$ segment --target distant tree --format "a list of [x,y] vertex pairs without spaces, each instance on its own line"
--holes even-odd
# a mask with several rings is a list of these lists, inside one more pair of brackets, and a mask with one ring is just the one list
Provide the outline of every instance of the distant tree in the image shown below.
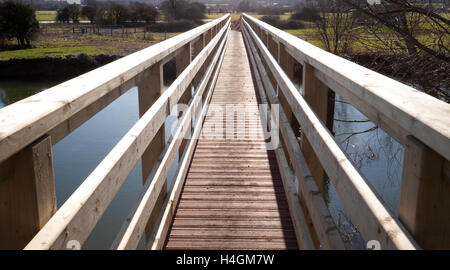
[[275,27],[279,27],[278,26],[280,20],[280,16],[276,15],[266,15],[262,17],[261,17],[260,21],[261,20]]
[[280,15],[284,13],[285,11],[286,10],[282,7],[278,5],[276,6],[268,6],[260,7],[258,11],[260,14],[271,15]]
[[293,14],[291,15],[291,19],[308,21],[315,22],[321,19],[318,11],[316,8],[312,7],[300,7],[300,9]]
[[0,33],[8,39],[16,39],[20,47],[30,47],[33,34],[37,32],[39,28],[39,24],[35,16],[35,11],[31,5],[21,2],[10,0],[6,0],[0,4]]
[[118,25],[118,24],[122,24],[128,19],[129,13],[128,7],[124,5],[117,2],[109,2],[108,9],[108,17],[111,22]]
[[249,1],[248,0],[244,0],[239,3],[238,8],[237,8],[239,12],[246,12],[251,11],[251,6]]
[[98,12],[99,11],[100,3],[95,0],[87,0],[81,10],[81,14],[89,19],[91,23],[94,23]]
[[57,21],[62,22],[69,23],[70,21],[70,17],[69,10],[66,5],[66,7],[61,8],[57,10]]
[[319,0],[312,6],[308,7],[318,13],[318,18],[314,19],[313,23],[319,35],[321,43],[323,44],[326,50],[335,54],[339,54],[348,53],[351,49],[351,45],[357,38],[356,30],[357,30],[355,17],[352,16],[351,9],[346,3],[341,0]]
[[159,13],[157,9],[151,5],[145,3],[137,2],[130,2],[129,7],[129,17],[132,22],[144,21],[147,23],[156,21],[159,15]]
[[80,6],[77,4],[71,4],[67,6],[69,10],[69,14],[70,18],[73,22],[77,22],[79,21],[80,13],[81,15]]
[[73,22],[78,22],[81,11],[80,13],[80,8],[78,4],[70,4],[66,6],[57,10],[57,21],[69,23],[72,19]]
[[189,2],[185,0],[166,0],[161,3],[161,9],[162,9],[165,16],[166,20],[170,21],[172,20],[176,20],[185,19],[183,18],[186,14],[185,13],[189,6]]
[[303,23],[301,21],[295,20],[281,20],[279,15],[266,15],[259,19],[277,28],[284,29],[301,29],[305,27]]
[[198,22],[205,18],[206,7],[203,4],[196,2],[191,3],[185,0],[166,0],[161,4],[161,8],[165,16],[166,20],[170,21],[173,20],[181,20],[185,19],[194,21]]
[[398,36],[399,42],[404,44],[405,50],[412,56],[419,52],[423,52],[434,58],[450,64],[450,46],[448,37],[450,36],[450,20],[448,16],[448,5],[441,8],[432,1],[424,0],[382,0],[379,5],[374,5],[356,0],[341,0],[359,13],[369,25],[378,27],[379,31],[387,28]]
[[206,6],[204,4],[197,2],[192,2],[189,7],[186,11],[186,19],[198,22],[202,21],[201,20],[206,18],[204,14],[205,14],[206,10]]

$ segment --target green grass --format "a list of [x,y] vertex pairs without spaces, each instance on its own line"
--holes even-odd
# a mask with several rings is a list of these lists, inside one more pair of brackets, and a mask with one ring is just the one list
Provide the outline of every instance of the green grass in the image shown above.
[[233,22],[239,20],[242,15],[243,14],[231,14],[231,21]]
[[107,53],[116,50],[116,48],[112,47],[81,46],[76,46],[72,47],[52,47],[50,48],[42,47],[27,49],[16,50],[4,51],[0,51],[0,60],[18,59],[22,58],[25,59],[29,59],[49,57],[63,57],[69,55],[77,55],[83,53],[90,55],[94,55]]
[[[131,42],[151,42],[151,41],[140,39],[126,38],[110,36],[93,34],[85,34],[84,37],[100,40],[114,41]],[[153,35],[153,40],[161,41],[164,40],[164,33],[147,33],[147,35],[149,34]],[[183,32],[168,32],[167,35],[167,39],[174,36],[181,34]]]
[[59,27],[47,27],[49,28],[45,28],[45,30],[50,31],[65,31],[69,30],[67,28]]
[[[287,12],[289,13],[285,13],[281,15],[279,15],[281,21],[282,20],[289,20],[292,14],[293,13]],[[246,14],[250,15],[255,18],[260,19],[264,16],[267,16],[265,15],[267,14],[259,14],[250,12]],[[278,16],[276,15],[267,15],[268,16]]]
[[59,41],[39,41],[32,44],[36,46],[36,47],[45,48],[61,47],[76,46],[81,44],[78,42],[69,42],[63,41],[65,42]]
[[318,34],[317,29],[315,28],[306,28],[302,29],[286,29],[282,30],[290,34],[295,35],[314,35]]
[[110,36],[93,34],[85,34],[82,36],[89,38],[100,40],[115,41],[134,42],[145,42],[145,40],[138,39],[126,38]]
[[[152,33],[154,32],[150,33],[152,36],[152,40],[155,41],[164,41],[165,34],[163,33]],[[184,32],[168,32],[166,38],[167,39],[168,39],[172,37],[180,34]]]
[[216,13],[212,14],[207,14],[205,15],[207,19],[216,19],[221,17],[225,14],[221,13]]
[[51,21],[56,20],[57,11],[36,11],[36,19],[39,21]]
[[[40,11],[36,11],[36,19],[39,21],[55,21],[57,16],[57,11],[52,10],[48,11],[38,10]],[[80,21],[88,20],[88,18],[80,15],[79,20],[82,20]]]
[[[224,13],[215,13],[213,14],[207,14],[205,15],[207,19],[213,19],[211,20],[217,19],[223,16],[224,15],[226,14]],[[240,19],[238,18],[240,18],[242,14],[238,13],[234,13],[232,14],[231,15],[231,21],[236,21]]]

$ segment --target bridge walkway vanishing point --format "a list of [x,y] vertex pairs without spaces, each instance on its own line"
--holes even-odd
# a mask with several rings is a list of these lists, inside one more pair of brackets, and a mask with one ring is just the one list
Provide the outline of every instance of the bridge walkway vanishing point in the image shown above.
[[172,249],[296,249],[297,245],[281,178],[274,151],[266,149],[264,133],[258,107],[258,101],[241,32],[231,31],[223,62],[211,100],[210,108],[206,115],[204,126],[209,127],[216,125],[217,118],[212,111],[213,105],[220,106],[233,105],[238,108],[244,108],[247,113],[252,115],[245,122],[245,135],[241,139],[237,130],[232,131],[232,138],[226,134],[227,124],[237,128],[234,118],[230,121],[223,121],[222,137],[215,139],[205,138],[198,141],[182,192],[165,248]]

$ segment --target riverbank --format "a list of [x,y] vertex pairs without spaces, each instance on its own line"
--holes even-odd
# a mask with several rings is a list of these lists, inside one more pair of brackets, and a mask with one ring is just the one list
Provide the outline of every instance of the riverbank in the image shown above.
[[64,57],[51,57],[28,59],[12,59],[5,61],[0,61],[0,79],[35,80],[39,80],[45,78],[45,80],[67,80],[109,63],[121,57],[118,55],[94,55],[80,54],[76,56],[71,55]]
[[16,48],[13,42],[4,47],[0,51],[0,79],[6,80],[10,79],[27,81],[32,80],[53,80],[62,81],[70,79],[111,62],[119,58],[134,53],[180,33],[167,33],[159,34],[147,32],[144,38],[142,31],[138,28],[128,29],[115,29],[93,33],[87,32],[78,32],[73,29],[81,30],[80,26],[72,24],[53,24],[45,27],[36,35],[32,43],[32,48],[20,49]]

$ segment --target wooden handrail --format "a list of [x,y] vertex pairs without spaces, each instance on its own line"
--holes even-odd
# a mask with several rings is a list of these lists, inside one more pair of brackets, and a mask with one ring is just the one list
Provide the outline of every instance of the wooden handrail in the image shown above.
[[[139,120],[115,146],[104,159],[47,223],[36,235],[26,247],[26,249],[65,249],[69,240],[75,240],[83,244],[103,214],[109,204],[162,125],[169,114],[183,96],[196,75],[209,58],[212,53],[223,48],[223,43],[230,25],[229,15],[220,18],[211,34],[216,34],[205,47],[168,88],[145,113]],[[180,145],[178,138],[174,138],[157,169],[161,171],[153,182],[148,181],[148,188],[144,192],[150,191],[152,198],[161,191],[166,177],[174,156]],[[182,133],[188,126],[180,125],[176,134]],[[133,237],[141,234],[140,228],[137,232],[133,230]],[[182,114],[185,120],[191,116]],[[138,217],[141,223],[146,221]],[[138,242],[130,242],[132,246]],[[149,208],[155,207],[151,203]],[[223,18],[228,19],[223,22]],[[219,30],[217,24],[221,26]]]
[[137,83],[141,78],[147,76],[146,71],[154,64],[169,58],[173,58],[177,51],[190,42],[193,41],[229,18],[228,14],[220,18],[125,57],[37,94],[0,109],[0,163],[5,160],[45,134],[55,134],[52,142],[55,143],[74,130],[73,124],[77,127],[92,116],[88,109],[94,109],[96,113]]
[[[418,245],[395,216],[391,212],[367,181],[354,166],[347,156],[338,145],[331,134],[298,91],[261,40],[247,21],[265,30],[267,25],[244,14],[245,19],[243,22],[244,32],[258,51],[265,64],[259,63],[259,69],[267,70],[274,78],[281,91],[286,98],[293,113],[300,124],[303,133],[311,144],[321,164],[325,170],[349,213],[365,240],[378,240],[384,249],[417,249]],[[282,31],[270,28],[273,38],[280,41],[284,40],[274,34]],[[294,43],[293,36],[289,42]],[[299,48],[295,48],[299,51],[297,55],[301,52]]]

